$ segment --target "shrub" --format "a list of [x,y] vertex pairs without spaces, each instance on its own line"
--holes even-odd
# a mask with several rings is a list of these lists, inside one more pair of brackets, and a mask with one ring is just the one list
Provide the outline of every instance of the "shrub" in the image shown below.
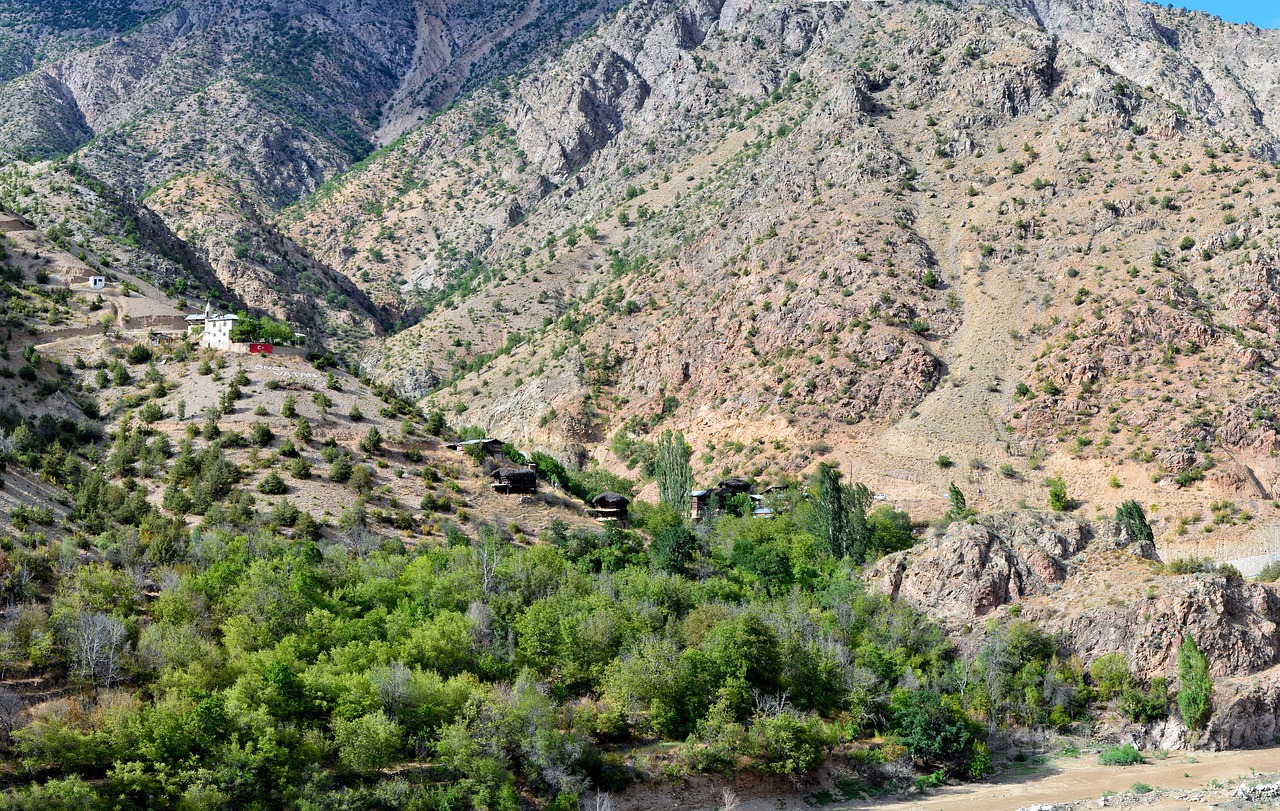
[[359,443],[359,447],[368,454],[376,454],[382,451],[382,434],[376,426],[371,426]]
[[1120,766],[1127,766],[1145,763],[1145,759],[1139,751],[1131,744],[1126,744],[1122,746],[1105,748],[1099,755],[1099,763],[1103,765]]
[[1099,698],[1104,701],[1110,700],[1120,695],[1134,683],[1134,678],[1123,653],[1114,653],[1101,656],[1096,659],[1090,664],[1089,671],[1096,687]]
[[936,458],[935,462],[938,467],[945,470],[954,467],[954,461],[949,456],[942,454]]
[[268,495],[279,495],[284,494],[287,490],[287,486],[284,481],[276,472],[271,471],[258,486],[259,492]]
[[398,755],[403,737],[401,727],[381,710],[349,721],[341,720],[335,724],[334,735],[340,762],[352,771],[363,774],[372,774],[393,761]]
[[802,774],[812,772],[821,766],[825,759],[825,743],[821,722],[815,718],[803,718],[791,711],[785,711],[774,716],[759,720],[753,725],[752,733],[759,736],[761,746],[769,771],[785,774]]
[[1155,678],[1146,692],[1134,685],[1125,690],[1120,700],[1120,710],[1135,723],[1146,723],[1166,717],[1169,699],[1168,682],[1165,678]]
[[251,425],[250,432],[250,440],[253,445],[260,448],[264,448],[269,445],[274,439],[274,435],[270,427],[266,423],[260,422],[256,422]]
[[974,745],[967,771],[970,778],[974,780],[978,780],[992,773],[993,769],[993,762],[986,742],[978,741]]
[[1058,512],[1067,511],[1073,507],[1073,503],[1067,494],[1065,481],[1061,477],[1055,476],[1047,479],[1045,483],[1049,486],[1048,502],[1051,509]]
[[1276,582],[1280,577],[1280,561],[1273,561],[1262,568],[1256,577],[1259,582]]
[[353,467],[350,458],[345,454],[339,454],[331,466],[329,477],[331,481],[339,483],[344,483],[350,480],[353,471]]
[[140,421],[147,424],[151,424],[156,422],[164,417],[164,413],[162,407],[154,401],[149,401],[140,409],[138,417]]
[[974,738],[972,727],[954,697],[941,695],[937,691],[926,689],[909,690],[901,688],[894,691],[889,705],[891,728],[916,761],[924,763],[933,763],[954,759],[962,754]]
[[1183,575],[1210,572],[1216,568],[1214,564],[1210,559],[1188,558],[1175,558],[1163,565],[1162,573],[1173,575]]

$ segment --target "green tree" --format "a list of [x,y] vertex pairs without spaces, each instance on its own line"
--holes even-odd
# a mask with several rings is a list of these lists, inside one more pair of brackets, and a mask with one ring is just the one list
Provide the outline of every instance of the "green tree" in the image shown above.
[[330,480],[339,483],[344,483],[351,479],[353,468],[350,457],[345,453],[340,453],[331,465],[329,476]]
[[1048,502],[1051,509],[1058,512],[1066,511],[1072,508],[1073,503],[1067,492],[1065,481],[1059,476],[1054,476],[1047,479],[1045,483],[1049,486]]
[[403,741],[403,732],[400,725],[380,710],[352,720],[340,720],[335,723],[334,734],[339,760],[344,766],[359,774],[373,774],[396,759]]
[[975,511],[971,509],[967,506],[967,500],[963,493],[953,481],[949,486],[948,493],[949,508],[946,514],[946,518],[950,520],[962,520],[974,515]]
[[957,759],[974,739],[972,727],[953,696],[943,696],[933,689],[899,689],[894,691],[889,704],[891,727],[916,761],[929,764],[938,764]]
[[428,415],[425,426],[426,432],[433,436],[440,436],[448,429],[443,412],[437,409],[433,411]]
[[871,493],[865,485],[858,483],[852,486],[845,485],[840,479],[840,473],[832,466],[826,463],[820,463],[815,478],[814,518],[816,525],[816,534],[823,547],[832,555],[839,558],[848,557],[856,563],[864,562],[870,541],[871,529],[867,519],[867,510],[872,500]]
[[369,454],[377,454],[381,452],[382,448],[382,436],[380,430],[375,426],[371,426],[359,443],[359,448]]
[[769,771],[786,774],[802,774],[812,772],[821,766],[825,759],[826,742],[819,719],[803,717],[790,709],[777,714],[757,719],[751,731],[758,736]]
[[262,422],[254,422],[250,428],[250,440],[253,445],[260,448],[264,448],[272,443],[274,439],[274,434],[269,425]]
[[659,436],[655,471],[659,489],[659,503],[673,507],[681,516],[689,513],[693,480],[690,462],[692,449],[686,442],[682,432],[667,429]]
[[288,419],[291,419],[297,416],[297,399],[291,392],[284,399],[281,409],[281,416]]
[[1190,729],[1199,730],[1204,728],[1212,711],[1211,699],[1213,684],[1207,660],[1192,637],[1187,636],[1179,649],[1178,657],[1179,669],[1179,687],[1177,695],[1177,703],[1184,722]]
[[259,492],[269,495],[279,495],[287,492],[287,486],[282,478],[275,471],[271,471],[258,486]]
[[692,561],[697,548],[697,539],[681,522],[666,526],[655,533],[651,547],[655,564],[662,570],[673,573],[683,572]]
[[1133,543],[1139,543],[1150,542],[1154,540],[1153,532],[1142,507],[1136,500],[1129,499],[1120,504],[1116,510],[1116,521],[1120,523],[1128,539]]
[[158,421],[164,417],[164,412],[161,406],[154,401],[149,401],[139,410],[139,420],[146,424],[152,424]]
[[898,511],[887,505],[882,504],[871,510],[867,517],[871,538],[870,547],[874,554],[881,555],[896,551],[907,549],[914,545],[915,540],[912,530],[910,517],[906,512]]

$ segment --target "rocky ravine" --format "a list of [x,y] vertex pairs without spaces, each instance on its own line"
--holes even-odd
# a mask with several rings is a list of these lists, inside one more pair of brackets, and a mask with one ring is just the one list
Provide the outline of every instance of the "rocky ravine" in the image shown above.
[[942,619],[964,647],[980,644],[984,618],[1017,615],[1067,639],[1072,650],[1088,662],[1105,654],[1122,653],[1140,678],[1166,677],[1177,683],[1177,649],[1185,637],[1192,636],[1208,658],[1216,682],[1213,719],[1201,735],[1192,735],[1173,718],[1147,728],[1128,727],[1124,733],[1141,743],[1172,748],[1196,747],[1214,749],[1270,745],[1280,729],[1280,596],[1275,587],[1218,574],[1159,575],[1155,547],[1131,544],[1114,522],[1086,523],[1070,517],[1023,512],[983,516],[973,523],[955,522],[942,534],[917,547],[882,559],[866,574],[869,583]]

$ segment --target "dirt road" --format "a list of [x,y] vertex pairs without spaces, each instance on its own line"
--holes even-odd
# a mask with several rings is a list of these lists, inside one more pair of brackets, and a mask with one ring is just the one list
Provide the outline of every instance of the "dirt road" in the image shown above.
[[[1211,753],[1172,753],[1164,760],[1149,759],[1147,764],[1125,767],[1101,766],[1094,754],[1084,754],[1077,758],[1058,757],[1046,765],[1006,774],[996,781],[941,789],[916,799],[873,803],[878,811],[1013,811],[1035,805],[1056,805],[1098,800],[1108,793],[1126,794],[1138,783],[1160,790],[1135,796],[1152,801],[1143,807],[1187,809],[1189,800],[1183,793],[1230,781],[1280,769],[1280,748]],[[823,806],[832,809],[867,808],[871,803],[861,802]],[[1210,803],[1226,800],[1231,792],[1222,789],[1222,797],[1205,797]],[[1118,798],[1108,804],[1118,807],[1127,804]]]
[[1168,753],[1164,760],[1149,756],[1145,765],[1113,767],[1099,765],[1096,750],[1073,757],[1057,756],[1040,765],[1013,766],[991,781],[936,789],[910,797],[882,797],[822,803],[821,799],[834,799],[838,792],[829,773],[819,780],[830,791],[822,798],[821,786],[807,781],[792,783],[777,776],[742,774],[731,780],[711,775],[641,785],[609,799],[616,811],[725,811],[798,811],[817,808],[835,811],[1013,811],[1053,805],[1053,811],[1085,811],[1104,807],[1129,811],[1185,811],[1194,807],[1258,808],[1266,805],[1235,800],[1232,793],[1240,779],[1251,783],[1280,781],[1280,748],[1214,753]]

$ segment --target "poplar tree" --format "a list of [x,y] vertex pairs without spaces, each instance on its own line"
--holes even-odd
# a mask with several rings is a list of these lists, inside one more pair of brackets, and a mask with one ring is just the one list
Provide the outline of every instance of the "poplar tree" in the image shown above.
[[655,469],[659,492],[660,503],[674,508],[680,515],[689,513],[693,479],[690,461],[693,450],[686,442],[682,432],[667,429],[659,437]]

